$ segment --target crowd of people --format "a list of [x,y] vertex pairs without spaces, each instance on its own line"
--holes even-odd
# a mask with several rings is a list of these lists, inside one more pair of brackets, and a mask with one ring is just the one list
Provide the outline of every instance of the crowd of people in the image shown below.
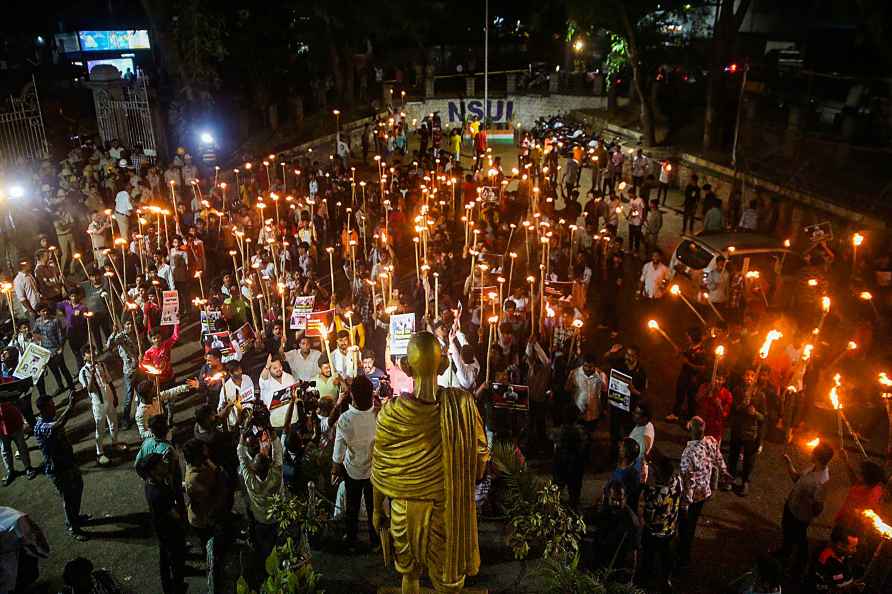
[[[55,392],[48,391],[45,371],[36,377],[36,415],[30,384],[0,405],[5,486],[16,479],[14,444],[28,480],[39,474],[27,440],[41,446],[42,470],[63,499],[67,529],[78,541],[90,538],[89,519],[81,513],[83,478],[65,429],[80,400],[89,400],[95,427],[95,455],[100,468],[127,454],[125,433],[135,426],[141,443],[135,461],[158,540],[164,594],[184,591],[184,553],[191,532],[206,553],[209,592],[216,592],[229,543],[244,538],[255,551],[254,584],[262,579],[263,562],[281,536],[275,510],[280,493],[304,494],[318,467],[306,459],[324,452],[347,551],[376,550],[381,546],[371,524],[371,465],[376,411],[391,398],[410,397],[413,383],[391,321],[412,313],[411,331],[432,331],[445,358],[439,385],[469,390],[477,398],[490,444],[508,440],[527,458],[550,457],[553,479],[590,527],[588,566],[618,568],[628,580],[665,592],[691,567],[698,519],[717,491],[751,492],[763,443],[777,430],[787,442],[806,436],[808,412],[825,390],[824,366],[843,365],[828,338],[854,331],[841,319],[826,322],[821,309],[786,317],[762,307],[764,295],[741,286],[731,253],[717,256],[703,282],[702,323],[687,329],[668,423],[678,423],[691,435],[678,463],[664,452],[654,422],[657,402],[672,397],[648,380],[655,351],[624,339],[652,318],[681,318],[660,240],[668,188],[677,184],[671,165],[607,142],[573,149],[565,162],[554,139],[521,138],[516,163],[507,164],[486,145],[485,129],[472,130],[473,161],[462,154],[462,128],[443,135],[438,115],[423,119],[419,149],[410,150],[405,115],[392,114],[363,129],[355,159],[346,141],[330,159],[316,160],[314,154],[272,155],[227,169],[198,165],[181,149],[166,168],[135,158],[115,141],[108,147],[86,140],[57,165],[41,163],[30,179],[41,212],[34,244],[6,228],[5,256],[17,271],[6,290],[14,330],[0,356],[3,379],[19,387],[14,371],[33,343],[48,354],[43,364],[55,379]],[[858,510],[879,507],[886,482],[882,467],[870,461],[849,464],[853,485],[828,544],[809,557],[807,527],[822,511],[832,447],[822,439],[803,470],[790,465],[793,487],[780,516],[784,541],[774,555],[759,560],[747,592],[780,592],[785,561],[796,553],[788,574],[815,584],[817,591],[840,591],[865,575],[856,562],[875,537]],[[775,230],[774,202],[741,208],[690,176],[681,203],[684,231]],[[180,373],[181,354],[186,331],[204,359],[197,375]],[[610,471],[610,479],[595,501],[582,500],[583,477],[591,471]],[[807,270],[825,286],[835,280],[834,262],[826,255]],[[780,317],[784,338],[762,341]],[[363,514],[368,518],[368,541],[358,535]],[[69,399],[60,413],[55,399],[65,392]],[[245,499],[243,515],[235,501],[239,491]],[[868,322],[857,339],[864,350]],[[695,212],[705,204],[702,227]]]

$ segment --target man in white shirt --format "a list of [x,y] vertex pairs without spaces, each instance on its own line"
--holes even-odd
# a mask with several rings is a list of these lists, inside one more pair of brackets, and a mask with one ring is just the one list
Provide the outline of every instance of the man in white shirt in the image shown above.
[[42,298],[38,288],[37,280],[32,273],[32,265],[30,261],[22,261],[20,264],[20,270],[13,280],[13,287],[16,299],[21,305],[27,313],[32,323],[36,317],[36,310]]
[[260,396],[264,404],[269,408],[273,399],[274,394],[279,391],[289,387],[295,384],[295,380],[291,374],[285,372],[281,361],[273,358],[271,354],[268,356],[266,364],[259,378]]
[[573,400],[579,412],[584,425],[588,431],[593,431],[595,424],[601,415],[601,394],[606,383],[602,372],[597,368],[594,356],[590,354],[585,357],[583,365],[573,370],[567,380],[567,390],[573,394]]
[[319,360],[321,356],[321,352],[311,348],[310,338],[306,337],[301,337],[299,341],[299,349],[293,349],[284,353],[284,357],[292,373],[298,380],[305,381],[309,381],[317,376],[319,369]]
[[642,226],[644,222],[645,210],[645,204],[642,198],[634,194],[629,203],[630,210],[628,217],[629,236],[630,240],[629,247],[632,252],[637,256],[642,244]]
[[715,267],[707,273],[705,283],[710,303],[720,306],[725,304],[728,300],[730,285],[730,275],[726,267],[726,258],[722,255],[717,255],[715,263]]
[[661,253],[654,251],[651,260],[643,265],[638,290],[643,298],[650,299],[660,299],[664,296],[667,282],[668,284],[670,269],[661,262]]
[[[255,386],[253,381],[248,375],[244,375],[240,361],[231,361],[226,365],[228,376],[221,389],[218,406],[218,412],[222,410],[231,402],[240,401],[242,407],[248,406],[255,400]],[[238,412],[235,407],[231,407],[227,419],[227,423],[230,429],[238,426]]]
[[372,452],[375,440],[376,418],[372,403],[373,388],[369,379],[363,376],[354,378],[351,388],[352,402],[344,413],[338,419],[332,457],[332,478],[335,483],[340,477],[345,480],[346,500],[346,540],[349,547],[356,546],[360,504],[364,498],[368,518],[368,528],[369,540],[373,547],[377,545],[377,535],[372,524],[373,494],[370,478],[371,472]]
[[[451,332],[446,322],[440,320],[435,323],[434,328],[434,334],[440,344],[441,352],[449,353]],[[438,377],[437,383],[439,387],[457,387],[457,382],[455,375],[455,371],[450,363],[446,368]]]
[[480,363],[476,360],[473,347],[469,345],[465,336],[457,327],[450,338],[449,347],[450,364],[454,367],[454,386],[472,392],[476,391],[480,369]]
[[337,335],[337,349],[331,354],[332,362],[335,373],[346,380],[356,377],[358,366],[357,362],[358,356],[357,349],[350,344],[350,334],[348,330],[341,329]]
[[104,234],[112,228],[106,216],[101,212],[93,212],[92,219],[87,228],[86,232],[90,237],[96,263],[100,268],[104,266],[106,257],[104,252],[109,246],[109,241]]
[[119,231],[121,237],[129,238],[129,218],[133,210],[133,206],[131,201],[131,197],[126,188],[123,188],[116,194],[115,203],[114,215]]

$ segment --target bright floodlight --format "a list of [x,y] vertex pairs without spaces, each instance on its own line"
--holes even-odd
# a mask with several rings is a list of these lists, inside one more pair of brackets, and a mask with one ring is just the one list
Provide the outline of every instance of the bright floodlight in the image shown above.
[[211,144],[214,142],[214,138],[211,134],[207,132],[204,132],[200,134],[200,141],[206,144]]
[[16,198],[16,199],[24,197],[25,193],[24,187],[20,185],[15,185],[9,188],[9,193],[11,198]]

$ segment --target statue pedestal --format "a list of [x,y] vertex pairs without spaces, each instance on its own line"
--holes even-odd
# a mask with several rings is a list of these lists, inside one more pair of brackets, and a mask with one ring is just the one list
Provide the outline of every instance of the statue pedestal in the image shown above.
[[[382,586],[378,588],[378,594],[402,594],[402,589],[398,586],[394,587],[388,586]],[[489,594],[489,590],[485,588],[462,588],[462,594]],[[438,593],[430,588],[421,587],[421,594],[436,594]]]

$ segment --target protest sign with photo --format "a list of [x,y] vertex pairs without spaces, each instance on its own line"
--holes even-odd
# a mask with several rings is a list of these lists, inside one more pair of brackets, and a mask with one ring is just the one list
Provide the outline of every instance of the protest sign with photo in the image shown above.
[[323,333],[321,328],[328,329],[331,327],[334,316],[334,309],[327,309],[329,310],[316,311],[312,312],[307,319],[305,336],[310,337],[321,337]]
[[221,310],[202,309],[200,313],[201,331],[202,334],[207,334],[218,331],[217,324],[223,318]]
[[202,340],[204,347],[205,353],[217,348],[221,353],[223,362],[225,363],[234,360],[240,360],[241,356],[238,346],[234,344],[231,334],[228,330],[223,332],[215,332],[205,335]]
[[529,411],[529,390],[527,386],[518,385],[493,382],[491,385],[491,403],[494,408],[501,409],[518,410]]
[[178,291],[173,290],[171,291],[164,291],[162,294],[162,311],[160,324],[161,326],[170,325],[175,325],[179,323],[179,302]]
[[630,387],[632,383],[632,377],[615,369],[611,369],[609,378],[608,389],[608,400],[609,404],[624,411],[629,412],[631,408],[631,392]]
[[407,354],[407,349],[410,338],[414,332],[415,318],[415,313],[397,314],[391,315],[389,332],[391,353],[393,355],[403,355]]
[[312,313],[315,301],[315,295],[308,296],[298,296],[294,299],[293,308],[290,324],[290,329],[295,330],[306,330],[307,326],[307,321]]
[[18,364],[13,372],[13,377],[20,379],[25,379],[30,378],[36,383],[42,374],[46,365],[51,357],[51,352],[47,349],[34,343],[29,343],[25,351],[19,360]]
[[498,203],[499,199],[499,193],[498,188],[490,186],[483,186],[481,189],[480,196],[483,202]]
[[245,323],[232,334],[232,341],[237,347],[238,352],[243,356],[250,348],[252,343],[255,339],[255,335],[252,327],[247,323]]
[[270,410],[274,409],[289,403],[294,396],[295,391],[299,388],[299,384],[294,384],[294,385],[281,389],[273,393],[270,405]]

